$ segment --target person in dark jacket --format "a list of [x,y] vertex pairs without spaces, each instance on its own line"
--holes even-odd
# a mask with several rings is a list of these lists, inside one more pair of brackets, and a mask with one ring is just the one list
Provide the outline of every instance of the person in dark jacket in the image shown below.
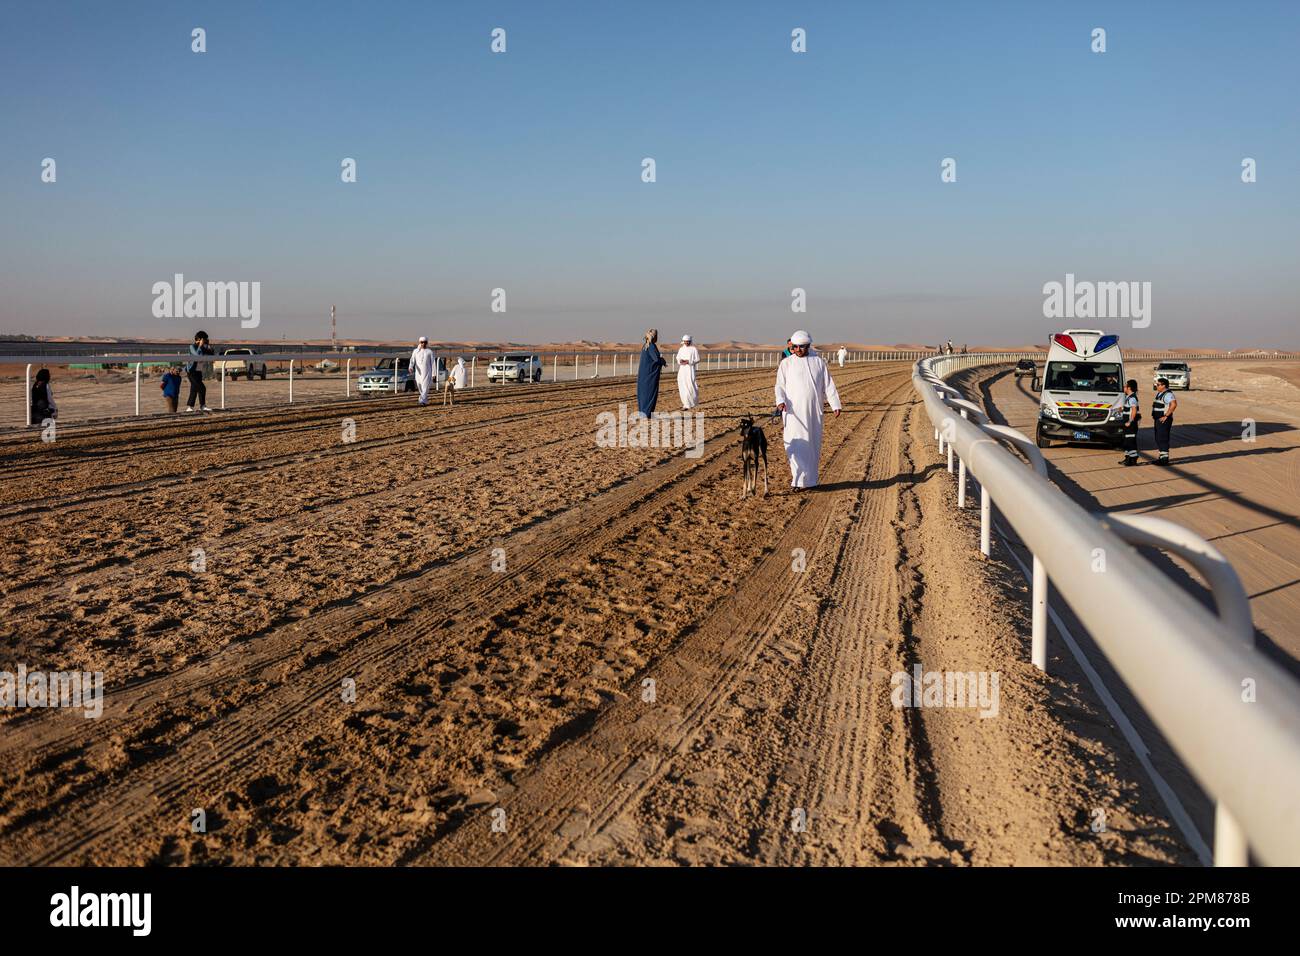
[[48,368],[42,368],[37,372],[35,382],[32,387],[31,400],[30,424],[40,425],[47,419],[57,419],[57,406],[53,398],[50,383],[51,376]]
[[169,367],[162,377],[160,387],[169,413],[177,413],[181,382],[181,377],[176,367]]
[[648,418],[654,413],[657,403],[660,375],[660,371],[666,364],[657,347],[657,329],[651,329],[646,332],[644,345],[640,357],[637,385],[637,402],[640,413]]
[[[204,363],[192,361],[185,364],[185,370],[190,383],[190,388],[186,411],[193,413],[196,399],[202,411],[209,412],[213,410],[206,405],[206,387],[203,380],[204,368]],[[194,341],[188,350],[192,356],[213,355],[214,351],[209,342],[208,336],[205,331],[199,330],[195,335]]]

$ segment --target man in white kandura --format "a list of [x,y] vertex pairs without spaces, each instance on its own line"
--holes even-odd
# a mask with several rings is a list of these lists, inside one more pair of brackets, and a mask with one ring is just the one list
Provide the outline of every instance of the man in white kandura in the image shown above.
[[811,352],[811,337],[806,331],[798,330],[790,338],[792,354],[783,359],[778,366],[775,388],[775,398],[778,410],[783,413],[783,438],[792,478],[792,490],[815,487],[818,483],[818,469],[822,440],[824,405],[828,403],[837,418],[842,406],[825,360]]
[[843,367],[847,358],[848,352],[847,348],[842,345],[838,351],[838,363],[839,367]]
[[428,395],[434,379],[435,357],[433,352],[428,346],[428,340],[426,336],[421,336],[416,347],[411,354],[409,362],[411,372],[414,377],[419,390],[419,403],[422,407],[428,404]]
[[691,334],[685,334],[682,338],[682,344],[677,354],[677,377],[679,392],[683,410],[690,410],[699,404],[696,368],[700,361],[699,352],[693,345]]

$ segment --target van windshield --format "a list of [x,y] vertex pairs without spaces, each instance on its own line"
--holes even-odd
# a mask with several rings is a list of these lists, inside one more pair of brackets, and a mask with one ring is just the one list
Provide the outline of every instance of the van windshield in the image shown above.
[[1117,363],[1094,363],[1050,362],[1044,377],[1045,389],[1052,390],[1105,392],[1117,392],[1121,391],[1122,366]]

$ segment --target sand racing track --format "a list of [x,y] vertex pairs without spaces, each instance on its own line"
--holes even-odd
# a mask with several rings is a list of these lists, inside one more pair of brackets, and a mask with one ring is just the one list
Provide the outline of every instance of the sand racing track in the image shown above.
[[[736,416],[771,409],[771,371],[708,374],[702,381],[708,438],[697,460],[670,449],[597,448],[596,414],[630,398],[628,382],[514,387],[470,396],[453,410],[418,408],[405,398],[67,429],[49,446],[31,432],[0,437],[0,527],[5,537],[0,613],[0,668],[103,671],[107,691],[100,719],[60,708],[0,711],[0,864],[195,864],[1073,864],[1194,862],[1102,711],[1076,681],[1040,675],[1027,663],[1024,585],[1005,567],[980,562],[967,515],[953,518],[950,480],[928,440],[903,362],[836,369],[846,413],[828,424],[820,490],[791,496],[778,432],[771,424],[773,494],[741,502]],[[959,708],[895,708],[890,677],[918,662],[926,668],[999,674],[997,716]],[[356,441],[343,442],[343,417],[354,419]],[[669,379],[660,406],[676,407]]]

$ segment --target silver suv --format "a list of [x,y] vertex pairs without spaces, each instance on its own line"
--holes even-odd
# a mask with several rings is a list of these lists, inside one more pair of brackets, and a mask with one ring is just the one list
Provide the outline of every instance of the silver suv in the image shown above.
[[416,387],[415,380],[409,370],[409,358],[397,358],[396,387],[394,381],[394,359],[386,358],[378,361],[374,368],[361,374],[356,383],[357,391],[361,394],[391,393],[395,391],[414,391]]

